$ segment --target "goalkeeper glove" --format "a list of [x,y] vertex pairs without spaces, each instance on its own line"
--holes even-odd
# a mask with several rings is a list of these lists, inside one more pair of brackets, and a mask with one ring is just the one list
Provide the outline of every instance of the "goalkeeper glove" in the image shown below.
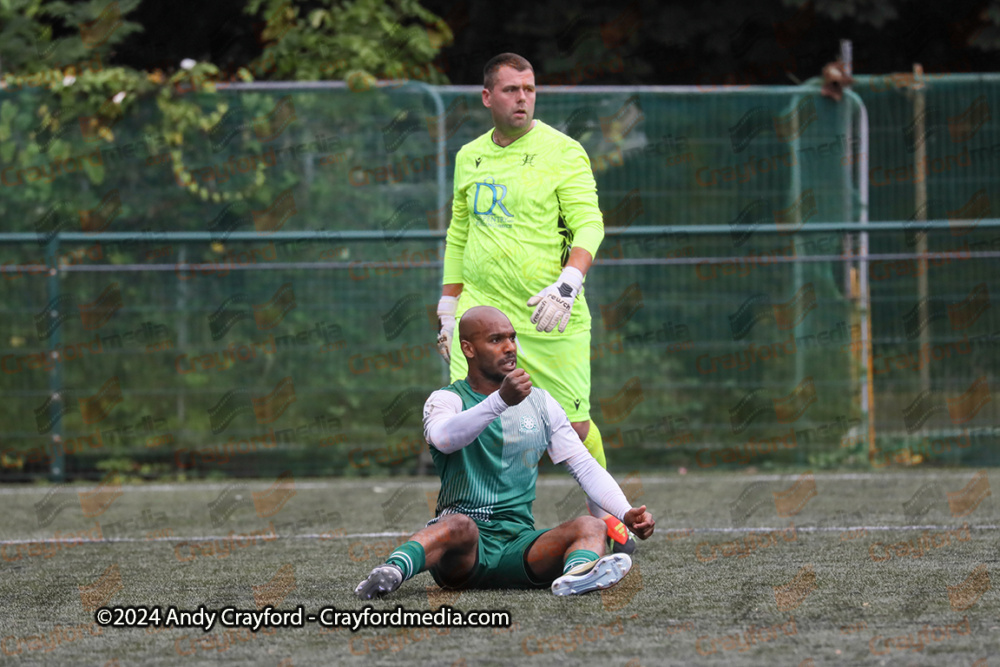
[[575,298],[582,290],[583,275],[579,270],[573,267],[567,266],[563,270],[558,280],[552,285],[546,288],[528,300],[528,307],[537,306],[529,321],[536,325],[537,331],[550,332],[558,325],[560,333],[564,332],[568,323]]
[[437,340],[437,349],[446,362],[450,362],[450,350],[452,343],[453,335],[456,322],[455,316],[457,309],[458,297],[450,296],[442,296],[438,303],[437,312],[440,328]]

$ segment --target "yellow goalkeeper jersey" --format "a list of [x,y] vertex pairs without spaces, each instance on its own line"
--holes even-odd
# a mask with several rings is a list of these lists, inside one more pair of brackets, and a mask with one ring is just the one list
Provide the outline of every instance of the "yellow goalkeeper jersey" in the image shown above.
[[[605,232],[589,158],[580,143],[536,119],[534,128],[505,148],[492,142],[492,129],[461,148],[456,157],[453,211],[448,231],[443,284],[463,283],[464,287],[458,306],[458,316],[475,305],[492,305],[504,312],[518,331],[534,328],[529,319],[534,309],[525,304],[530,297],[556,281],[573,247],[582,247],[595,256]],[[590,330],[590,314],[582,291],[574,303],[572,315],[564,336]]]

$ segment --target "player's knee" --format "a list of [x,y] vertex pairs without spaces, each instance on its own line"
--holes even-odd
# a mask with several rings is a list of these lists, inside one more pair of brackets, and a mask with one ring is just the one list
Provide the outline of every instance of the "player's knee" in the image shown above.
[[453,548],[463,548],[478,543],[479,532],[478,527],[472,519],[463,514],[453,514],[448,517],[447,522],[449,533],[449,537],[448,541]]
[[603,538],[606,532],[607,527],[603,520],[597,518],[592,516],[580,516],[573,520],[575,530],[580,537],[595,538]]

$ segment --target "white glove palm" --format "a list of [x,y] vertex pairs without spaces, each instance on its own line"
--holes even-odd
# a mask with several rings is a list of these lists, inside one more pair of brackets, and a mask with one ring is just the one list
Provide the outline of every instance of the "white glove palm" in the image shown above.
[[450,351],[452,344],[454,330],[456,323],[455,315],[457,311],[457,306],[458,298],[451,296],[442,296],[437,307],[437,314],[439,319],[440,327],[439,335],[437,339],[437,349],[446,362],[450,362]]
[[535,310],[531,317],[530,322],[536,325],[537,330],[543,332],[550,332],[558,325],[560,333],[564,332],[569,321],[575,297],[580,293],[584,276],[577,268],[566,266],[556,282],[529,299],[527,303],[529,307],[536,306]]

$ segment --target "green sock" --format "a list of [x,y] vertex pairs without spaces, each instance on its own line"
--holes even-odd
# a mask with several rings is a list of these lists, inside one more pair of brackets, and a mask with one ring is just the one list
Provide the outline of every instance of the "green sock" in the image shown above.
[[386,563],[398,566],[403,574],[403,580],[405,581],[411,578],[424,569],[425,563],[425,553],[424,549],[420,543],[411,540],[397,547],[387,560]]
[[570,553],[567,557],[564,566],[563,574],[565,574],[571,569],[583,563],[589,563],[598,560],[599,558],[598,554],[590,550],[578,549]]

